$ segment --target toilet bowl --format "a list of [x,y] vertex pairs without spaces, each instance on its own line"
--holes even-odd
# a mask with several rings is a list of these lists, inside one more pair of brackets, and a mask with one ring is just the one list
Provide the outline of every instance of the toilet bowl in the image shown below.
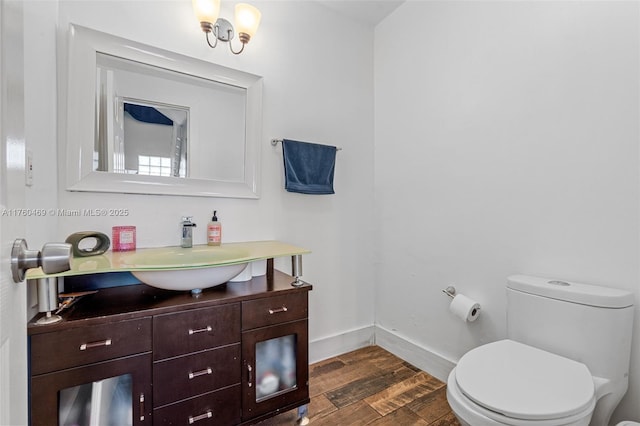
[[640,426],[640,423],[631,421],[624,421],[619,423],[615,426]]
[[562,426],[588,426],[596,403],[594,383],[591,374],[584,364],[511,340],[503,340],[478,347],[467,353],[449,375],[447,391],[448,401],[462,425]]

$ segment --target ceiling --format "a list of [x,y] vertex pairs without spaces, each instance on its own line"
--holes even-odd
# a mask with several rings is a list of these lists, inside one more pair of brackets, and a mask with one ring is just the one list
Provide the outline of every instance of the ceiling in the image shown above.
[[406,0],[315,0],[319,3],[336,11],[341,14],[356,20],[362,22],[375,26],[402,4]]

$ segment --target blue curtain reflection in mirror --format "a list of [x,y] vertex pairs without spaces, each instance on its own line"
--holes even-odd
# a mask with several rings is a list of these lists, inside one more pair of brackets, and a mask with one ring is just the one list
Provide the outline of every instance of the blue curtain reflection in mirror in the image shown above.
[[169,118],[153,107],[142,105],[138,105],[125,102],[124,105],[124,111],[136,120],[142,122],[169,126],[173,126],[174,122]]

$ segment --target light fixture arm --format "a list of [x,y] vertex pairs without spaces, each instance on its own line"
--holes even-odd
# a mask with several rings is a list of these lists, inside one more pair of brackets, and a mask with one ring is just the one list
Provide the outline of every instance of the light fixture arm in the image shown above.
[[[207,43],[211,48],[215,48],[217,45],[218,41],[217,32],[218,25],[216,24],[215,26],[209,22],[200,22],[201,28],[202,30],[205,34]],[[213,45],[211,42],[209,36],[212,32],[213,33],[215,41]]]
[[214,44],[211,44],[209,37],[210,32],[206,32],[206,40],[208,44],[211,48],[215,48],[216,47],[218,42],[218,38],[214,36],[215,41]]
[[[240,33],[239,36],[241,43],[242,41],[242,46],[240,50],[238,51],[234,51],[231,41],[229,41],[229,44],[230,50],[233,54],[237,55],[243,52],[244,48],[250,37],[246,34],[244,33]],[[228,31],[231,32],[231,30]]]

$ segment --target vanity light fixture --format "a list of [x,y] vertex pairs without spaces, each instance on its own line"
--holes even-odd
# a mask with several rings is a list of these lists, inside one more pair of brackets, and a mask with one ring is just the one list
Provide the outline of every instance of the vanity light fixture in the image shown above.
[[[195,14],[200,23],[202,31],[205,32],[207,42],[211,48],[215,48],[219,41],[228,42],[232,53],[238,55],[243,51],[245,46],[255,34],[260,23],[261,17],[261,12],[253,6],[244,3],[240,3],[235,6],[235,31],[233,26],[228,20],[219,17],[220,5],[220,0],[191,0]],[[242,47],[237,52],[233,49],[231,41],[234,37],[234,31],[238,34]],[[211,32],[214,39],[213,45],[210,39]]]

